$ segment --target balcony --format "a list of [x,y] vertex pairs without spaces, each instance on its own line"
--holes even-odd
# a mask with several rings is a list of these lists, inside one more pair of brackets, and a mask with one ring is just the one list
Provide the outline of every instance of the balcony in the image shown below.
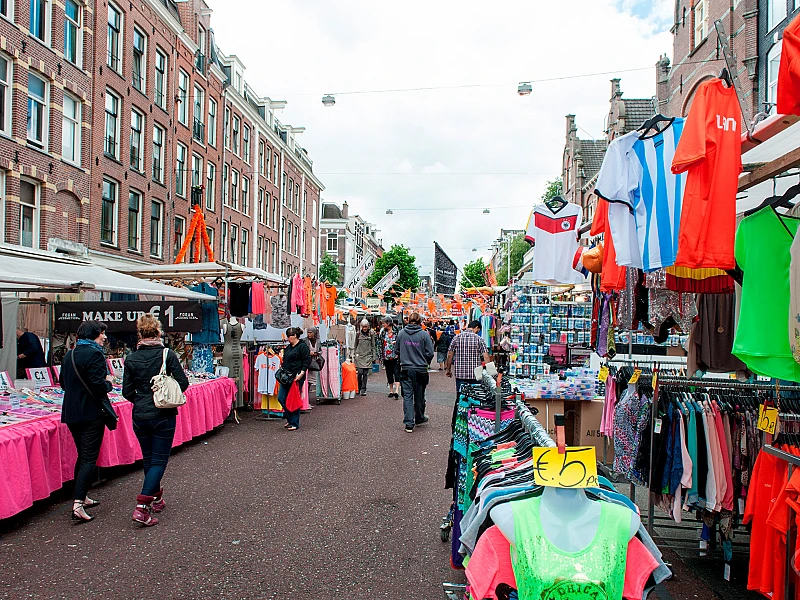
[[198,118],[194,118],[193,127],[193,138],[201,143],[205,143],[205,126],[203,122]]

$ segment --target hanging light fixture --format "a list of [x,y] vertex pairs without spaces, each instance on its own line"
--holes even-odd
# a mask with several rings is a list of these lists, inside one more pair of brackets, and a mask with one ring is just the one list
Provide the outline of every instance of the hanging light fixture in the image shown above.
[[518,86],[518,94],[521,96],[526,96],[532,94],[532,86],[530,82],[520,82]]
[[483,214],[490,214],[490,209],[486,208],[483,210]]
[[477,252],[477,248],[472,248],[472,252]]
[[335,104],[335,96],[331,94],[327,94],[322,97],[322,102],[325,107],[333,107]]
[[393,211],[391,209],[387,209],[385,214],[388,215],[393,215]]

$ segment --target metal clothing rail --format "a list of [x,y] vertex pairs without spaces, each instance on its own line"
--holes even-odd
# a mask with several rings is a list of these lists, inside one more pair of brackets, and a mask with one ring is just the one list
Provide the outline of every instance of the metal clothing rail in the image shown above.
[[800,392],[800,385],[785,385],[763,382],[751,383],[711,378],[707,379],[703,378],[683,378],[671,376],[658,376],[657,381],[659,387],[664,386],[689,386],[711,388],[721,388],[751,390],[774,391]]
[[516,413],[524,428],[538,446],[543,447],[556,447],[556,443],[550,436],[529,408],[518,396],[515,400],[516,406]]

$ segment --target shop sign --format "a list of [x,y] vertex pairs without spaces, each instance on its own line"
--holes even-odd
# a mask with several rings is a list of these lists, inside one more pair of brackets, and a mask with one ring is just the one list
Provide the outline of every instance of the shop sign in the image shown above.
[[398,267],[396,264],[373,288],[374,293],[377,295],[385,294],[400,278],[400,272]]
[[355,290],[361,287],[372,272],[375,266],[376,258],[374,255],[370,254],[364,258],[359,266],[355,270],[353,274],[344,287],[350,290]]
[[89,320],[100,320],[106,324],[108,333],[136,332],[137,317],[149,313],[160,319],[164,332],[198,332],[202,330],[202,311],[200,302],[188,301],[153,301],[109,302],[99,301],[97,302],[64,302],[55,304],[55,332],[60,333],[75,333],[82,322]]

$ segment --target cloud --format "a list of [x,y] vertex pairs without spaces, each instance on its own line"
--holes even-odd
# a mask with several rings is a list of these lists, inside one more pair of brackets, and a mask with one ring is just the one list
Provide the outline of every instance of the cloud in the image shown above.
[[[612,76],[620,76],[625,97],[652,97],[655,93],[655,62],[662,53],[671,51],[672,39],[669,33],[671,2],[624,0],[573,0],[567,4],[502,0],[491,5],[473,0],[407,1],[401,4],[362,0],[261,2],[257,0],[209,1],[217,41],[223,52],[238,55],[247,68],[245,78],[258,94],[289,101],[279,120],[307,128],[299,140],[313,158],[315,171],[326,186],[323,199],[340,203],[346,199],[352,211],[377,224],[387,247],[396,242],[411,246],[423,266],[431,264],[434,239],[461,265],[475,257],[470,248],[488,246],[502,228],[524,228],[532,204],[540,197],[546,182],[560,175],[567,113],[576,114],[578,125],[598,136],[604,129]],[[346,93],[475,84],[479,87],[375,93]],[[533,81],[533,94],[520,98],[515,90],[519,81]],[[320,102],[323,93],[338,93],[335,108],[324,108]],[[569,75],[611,72],[584,78],[558,79]],[[390,216],[385,209],[419,208],[428,210],[396,210]]]

